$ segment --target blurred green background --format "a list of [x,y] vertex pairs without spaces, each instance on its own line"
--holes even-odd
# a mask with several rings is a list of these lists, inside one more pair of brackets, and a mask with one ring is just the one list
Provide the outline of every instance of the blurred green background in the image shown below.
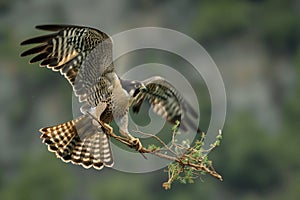
[[[300,132],[300,82],[299,78],[300,62],[300,2],[296,0],[272,0],[184,1],[176,0],[172,1],[156,0],[126,1],[68,0],[64,1],[28,0],[21,1],[13,0],[0,0],[0,101],[1,105],[0,120],[0,199],[117,199],[237,199],[241,200],[300,199]],[[222,174],[224,181],[220,182],[208,176],[191,185],[173,184],[171,191],[164,191],[160,185],[167,178],[163,170],[144,174],[127,174],[111,169],[105,169],[101,171],[90,170],[64,163],[57,159],[53,153],[49,153],[39,138],[38,128],[63,122],[72,119],[71,89],[64,79],[49,70],[41,69],[36,65],[27,65],[28,59],[19,59],[19,54],[24,48],[19,46],[20,41],[41,32],[32,29],[36,24],[58,23],[81,24],[97,27],[111,35],[131,28],[147,26],[155,26],[173,29],[186,34],[198,41],[208,52],[216,63],[223,77],[226,89],[228,103],[226,123],[223,131],[224,135],[221,146],[209,154],[217,171]],[[210,118],[209,101],[201,101],[205,112],[201,114],[201,125],[205,131]],[[144,60],[148,60],[146,51]],[[203,88],[203,83],[198,87]]]

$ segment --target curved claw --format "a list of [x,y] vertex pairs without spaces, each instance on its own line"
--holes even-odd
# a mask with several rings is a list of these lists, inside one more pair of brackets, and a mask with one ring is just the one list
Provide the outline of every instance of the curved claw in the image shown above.
[[136,150],[139,151],[142,149],[142,145],[139,139],[137,138],[135,138],[131,136],[130,139],[131,140],[129,140],[133,147],[135,147]]

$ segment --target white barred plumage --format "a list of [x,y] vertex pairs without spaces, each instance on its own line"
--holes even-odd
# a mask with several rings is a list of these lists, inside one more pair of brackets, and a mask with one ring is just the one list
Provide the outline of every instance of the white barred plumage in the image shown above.
[[[113,161],[108,137],[103,131],[101,127],[97,127],[92,124],[92,119],[89,115],[84,115],[76,119],[56,126],[48,127],[40,129],[41,134],[42,133],[41,137],[44,143],[48,145],[48,150],[56,153],[57,157],[61,158],[65,162],[71,162],[75,164],[79,164],[86,168],[95,167],[93,168],[100,169],[104,166],[112,167]],[[82,124],[86,128],[80,127]],[[83,139],[79,138],[81,134]]]

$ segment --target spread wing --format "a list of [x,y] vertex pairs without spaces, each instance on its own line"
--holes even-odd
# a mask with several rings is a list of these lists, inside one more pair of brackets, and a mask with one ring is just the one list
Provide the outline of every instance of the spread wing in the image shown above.
[[149,102],[155,113],[161,116],[165,119],[172,124],[175,124],[177,120],[180,122],[180,127],[183,131],[192,130],[199,132],[198,125],[195,125],[192,121],[193,118],[197,118],[198,115],[188,102],[183,99],[183,98],[175,88],[175,87],[161,77],[156,76],[145,80],[143,83],[146,86],[147,90],[140,90],[135,99],[132,105],[133,111],[134,113],[138,113],[143,102],[145,101]]
[[[105,98],[109,95],[107,89],[107,81],[103,78],[103,74],[114,70],[112,62],[112,41],[108,35],[96,29],[88,27],[67,25],[41,25],[35,27],[38,29],[54,32],[50,34],[36,37],[23,41],[21,45],[37,44],[38,45],[23,52],[21,56],[35,55],[30,61],[30,63],[40,62],[40,66],[42,67],[46,66],[54,71],[59,71],[69,82],[73,87],[74,92],[78,96],[80,101],[89,101],[89,104],[94,106],[101,98]],[[94,92],[98,92],[97,100]]]
[[[96,106],[101,102],[110,97],[110,81],[106,74],[114,71],[112,60],[112,42],[108,35],[94,28],[64,25],[42,25],[35,28],[55,32],[50,34],[36,37],[23,41],[20,45],[26,45],[35,44],[36,46],[24,51],[21,56],[35,55],[30,61],[30,63],[40,62],[40,66],[49,68],[55,71],[59,71],[69,82],[73,88],[75,95],[79,96],[79,101],[84,103],[81,110],[84,111]],[[98,169],[102,169],[103,165],[112,166],[113,162],[108,137],[103,131],[99,129],[87,115],[82,115],[81,117],[66,123],[56,126],[41,129],[43,141],[49,146],[49,150],[56,152],[56,155],[66,162],[70,161],[76,164],[80,164],[87,168],[93,166]],[[98,108],[105,109],[106,104]]]

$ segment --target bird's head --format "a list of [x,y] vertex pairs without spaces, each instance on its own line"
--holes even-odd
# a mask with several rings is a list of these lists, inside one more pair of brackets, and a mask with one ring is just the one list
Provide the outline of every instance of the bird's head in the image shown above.
[[139,86],[134,92],[132,96],[135,97],[139,94],[138,93],[142,92],[146,92],[147,90],[146,86],[145,86],[142,82]]
[[131,97],[136,97],[140,92],[144,92],[148,90],[147,89],[146,87],[142,82],[134,80],[135,81],[121,80],[122,86],[128,93]]
[[138,93],[147,91],[147,89],[145,85],[141,82],[137,81],[133,81],[133,87],[131,91],[129,92],[132,97],[136,97],[138,94]]

